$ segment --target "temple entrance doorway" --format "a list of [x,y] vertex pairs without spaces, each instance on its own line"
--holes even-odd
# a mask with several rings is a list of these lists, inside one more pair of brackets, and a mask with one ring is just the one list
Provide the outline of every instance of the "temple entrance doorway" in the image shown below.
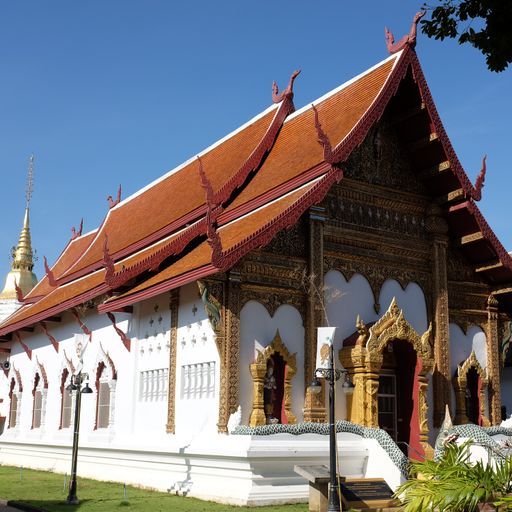
[[469,421],[474,424],[481,425],[480,410],[480,401],[479,378],[477,370],[472,366],[467,373],[466,401],[466,413]]
[[387,431],[406,455],[415,458],[413,452],[419,444],[419,431],[417,413],[415,414],[415,405],[418,401],[417,374],[418,359],[413,346],[405,340],[393,340],[384,348],[382,369],[379,378],[378,403],[378,417],[379,427]]

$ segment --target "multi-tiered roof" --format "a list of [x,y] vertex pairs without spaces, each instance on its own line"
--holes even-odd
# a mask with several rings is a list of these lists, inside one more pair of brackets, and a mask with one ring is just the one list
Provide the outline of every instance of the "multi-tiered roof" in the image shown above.
[[343,179],[343,164],[385,112],[390,115],[418,176],[440,202],[454,238],[467,259],[483,277],[495,286],[503,304],[512,296],[512,260],[486,222],[476,204],[481,195],[484,169],[474,187],[462,168],[442,125],[414,50],[414,39],[409,35],[400,42],[388,45],[393,55],[297,112],[293,104],[293,75],[288,86],[281,94],[274,90],[272,106],[228,136],[130,197],[112,205],[99,229],[86,234],[77,233],[42,280],[24,299],[24,306],[0,326],[0,335],[6,339],[12,332],[29,327],[92,299],[97,299],[99,313],[116,311],[145,299],[231,267],[249,251],[265,245],[281,230],[293,225],[309,207],[321,201],[333,184]]

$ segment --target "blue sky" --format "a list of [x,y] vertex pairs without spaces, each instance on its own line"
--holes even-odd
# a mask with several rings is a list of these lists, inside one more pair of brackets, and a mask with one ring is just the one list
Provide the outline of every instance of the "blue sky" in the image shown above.
[[[106,197],[115,193],[120,182],[126,197],[225,135],[271,104],[271,81],[275,80],[284,88],[293,69],[303,69],[295,85],[295,106],[301,107],[388,56],[383,35],[385,25],[392,29],[397,39],[409,30],[411,19],[422,2],[398,0],[350,2],[339,0],[253,2],[249,1],[90,0],[86,2],[47,0],[19,0],[1,4],[0,16],[0,187],[3,206],[0,227],[0,280],[9,268],[9,248],[17,242],[23,216],[26,172],[30,152],[36,154],[34,195],[31,206],[32,239],[40,257],[35,270],[41,278],[43,254],[53,263],[69,238],[70,228],[83,218],[85,232],[100,224],[108,209]],[[488,153],[488,172],[480,208],[507,249],[512,250],[509,210],[512,177],[509,172],[512,108],[512,72],[489,73],[482,55],[453,41],[437,42],[419,34],[417,52],[448,135],[470,179],[475,180],[484,153]]]

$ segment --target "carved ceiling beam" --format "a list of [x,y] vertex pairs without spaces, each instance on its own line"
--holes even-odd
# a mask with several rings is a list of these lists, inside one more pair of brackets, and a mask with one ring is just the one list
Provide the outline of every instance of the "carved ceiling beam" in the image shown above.
[[425,103],[422,102],[405,111],[401,112],[397,115],[392,115],[390,121],[389,121],[391,125],[396,125],[406,121],[426,111]]
[[418,176],[423,179],[427,179],[436,177],[444,174],[451,170],[451,165],[449,160],[442,161],[438,164],[428,168],[423,169],[418,172]]
[[437,133],[433,132],[428,135],[410,143],[407,146],[407,150],[410,152],[414,152],[423,149],[433,143],[439,140]]
[[484,236],[482,232],[479,231],[462,237],[458,239],[456,239],[455,244],[456,246],[461,247],[467,246],[471,244],[485,240]]
[[503,264],[501,261],[497,260],[498,261],[491,262],[487,262],[476,268],[475,267],[475,272],[479,273],[503,268]]
[[462,201],[466,199],[466,196],[463,189],[459,188],[450,192],[447,194],[437,197],[437,203],[441,205],[445,205],[453,203]]

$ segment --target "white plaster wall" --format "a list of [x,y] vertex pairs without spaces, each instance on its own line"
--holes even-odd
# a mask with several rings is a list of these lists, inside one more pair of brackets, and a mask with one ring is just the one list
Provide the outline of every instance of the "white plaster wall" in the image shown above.
[[242,411],[242,424],[248,424],[249,419],[252,408],[252,379],[249,369],[249,365],[254,362],[257,355],[257,350],[262,350],[272,342],[278,329],[282,340],[291,354],[296,353],[297,372],[292,380],[292,412],[300,423],[303,419],[304,395],[305,386],[304,379],[304,328],[301,316],[297,309],[289,305],[281,305],[272,318],[263,305],[255,301],[248,301],[241,310],[240,321],[240,403]]
[[[171,316],[169,306],[169,294],[165,293],[137,304],[134,311],[135,326],[134,331],[138,337],[131,339],[135,358],[134,365],[134,395],[133,406],[134,410],[130,418],[135,432],[142,434],[162,435],[166,432],[167,414],[168,378]],[[144,393],[142,377],[142,372],[163,372],[166,377],[159,383],[165,387],[164,393],[159,389]]]
[[348,282],[339,271],[331,270],[325,274],[324,281],[325,299],[328,325],[336,327],[335,338],[335,350],[339,350],[342,345],[342,341],[356,331],[356,322],[357,316],[359,314],[364,323],[368,323],[376,321],[378,317],[374,307],[375,302],[371,288],[366,278],[359,274],[354,274]]
[[420,286],[416,283],[412,282],[408,283],[404,290],[396,280],[387,280],[383,285],[381,289],[379,298],[380,308],[380,317],[386,312],[390,305],[393,297],[395,297],[399,308],[403,311],[405,319],[410,323],[420,336],[428,330],[428,319],[425,296]]
[[[161,432],[165,434],[165,421],[155,421],[155,414],[136,414],[136,406],[138,394],[138,381],[136,367],[136,359],[138,352],[137,332],[133,329],[133,324],[138,322],[136,309],[133,315],[126,313],[115,313],[117,326],[132,338],[131,353],[125,348],[106,315],[99,315],[90,309],[82,319],[84,323],[92,332],[92,343],[82,332],[75,320],[69,313],[65,313],[60,323],[48,323],[48,330],[59,343],[59,353],[55,350],[43,332],[38,328],[31,334],[22,333],[24,342],[32,349],[32,361],[19,344],[14,342],[10,359],[11,368],[8,380],[4,375],[0,374],[4,410],[8,413],[9,403],[7,394],[10,379],[14,374],[14,366],[20,373],[23,384],[23,393],[20,408],[20,420],[16,429],[6,429],[3,436],[19,439],[48,441],[52,440],[71,441],[71,429],[60,429],[61,399],[60,387],[62,372],[66,365],[66,356],[73,361],[74,366],[78,367],[78,360],[76,343],[82,341],[85,348],[83,355],[83,372],[89,374],[89,383],[95,393],[82,396],[81,423],[81,440],[93,442],[122,442],[128,439],[132,440],[158,425]],[[114,411],[114,423],[110,428],[94,430],[97,394],[95,386],[96,370],[99,362],[104,358],[103,351],[109,355],[117,370],[117,377],[114,402],[110,405]],[[37,360],[45,367],[48,383],[44,425],[38,429],[31,429],[33,403],[32,395],[33,381],[37,367]],[[159,351],[161,360],[158,365],[168,365],[168,349],[164,343]],[[167,313],[163,338],[168,338],[168,331],[170,323]],[[168,311],[168,300],[162,300]]]
[[[176,434],[186,439],[191,439],[200,434],[214,435],[217,431],[220,389],[220,359],[213,330],[210,324],[198,291],[197,283],[192,283],[180,288],[180,302],[178,316],[177,349],[176,380]],[[210,398],[186,398],[183,394],[184,379],[183,365],[215,362],[215,385],[214,396]]]
[[[330,270],[324,276],[324,293],[328,324],[336,328],[334,342],[335,364],[341,365],[337,355],[342,347],[344,340],[356,331],[356,321],[358,314],[365,323],[375,322],[379,317],[375,311],[375,302],[372,290],[366,278],[359,274],[354,274],[348,282],[338,270]],[[336,385],[336,419],[346,419],[346,396],[343,391],[342,382],[338,381]]]

